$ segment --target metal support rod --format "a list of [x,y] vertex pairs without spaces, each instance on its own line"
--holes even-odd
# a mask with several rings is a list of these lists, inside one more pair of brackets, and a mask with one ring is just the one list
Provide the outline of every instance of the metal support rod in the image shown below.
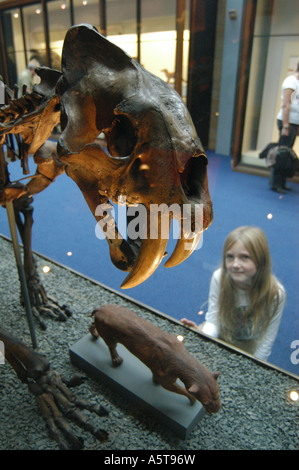
[[140,64],[141,62],[141,0],[136,0],[136,15],[137,35],[137,60]]
[[27,285],[24,269],[22,262],[20,249],[18,241],[13,203],[14,202],[6,202],[6,207],[9,225],[13,246],[21,287],[21,290],[24,301],[26,313],[30,331],[33,348],[37,348],[37,343],[34,326],[33,317],[29,295]]
[[177,0],[176,15],[176,41],[175,76],[175,84],[174,89],[182,96],[182,85],[183,63],[183,58],[184,36],[185,21],[186,9],[186,0]]

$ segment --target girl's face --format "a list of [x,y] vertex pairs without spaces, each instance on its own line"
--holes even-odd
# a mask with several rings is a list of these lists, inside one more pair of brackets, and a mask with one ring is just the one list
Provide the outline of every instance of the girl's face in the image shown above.
[[257,270],[256,266],[251,256],[247,250],[242,242],[236,241],[232,246],[225,254],[225,264],[228,274],[231,278],[237,287],[245,289],[249,287],[255,274],[256,274]]

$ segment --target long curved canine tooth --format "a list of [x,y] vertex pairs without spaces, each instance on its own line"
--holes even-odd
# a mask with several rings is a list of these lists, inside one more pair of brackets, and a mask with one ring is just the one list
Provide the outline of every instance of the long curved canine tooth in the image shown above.
[[147,237],[143,241],[139,253],[130,273],[122,283],[121,288],[124,289],[135,287],[148,279],[159,266],[165,254],[165,250],[168,242],[170,226],[171,221],[167,216],[168,230],[168,234],[165,233],[165,226],[162,221],[163,216],[158,213],[158,227],[154,227],[154,232],[155,230],[158,238],[150,238],[150,212],[147,215]]
[[169,259],[165,262],[164,266],[167,268],[173,267],[178,265],[187,259],[193,252],[196,248],[201,238],[204,229],[203,222],[203,208],[202,204],[197,204],[190,199],[188,203],[184,205],[183,214],[181,221],[181,233],[174,250]]
[[168,268],[176,266],[185,261],[193,252],[196,248],[202,236],[202,232],[199,232],[194,235],[192,239],[188,239],[188,234],[178,239],[176,246],[172,254],[168,260],[164,263],[164,267]]

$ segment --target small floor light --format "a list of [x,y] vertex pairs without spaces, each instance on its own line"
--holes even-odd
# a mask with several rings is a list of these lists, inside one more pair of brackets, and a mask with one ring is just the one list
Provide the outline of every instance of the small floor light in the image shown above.
[[48,273],[50,271],[50,267],[48,266],[44,266],[42,269],[44,273]]
[[299,393],[297,391],[293,390],[289,392],[289,399],[293,402],[295,402],[299,400]]

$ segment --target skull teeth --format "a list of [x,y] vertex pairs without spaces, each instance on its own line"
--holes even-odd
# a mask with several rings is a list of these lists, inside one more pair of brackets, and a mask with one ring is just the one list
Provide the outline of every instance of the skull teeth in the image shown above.
[[188,240],[188,236],[182,237],[178,240],[175,249],[169,259],[165,262],[164,266],[167,268],[173,267],[178,265],[185,261],[193,252],[196,248],[202,236],[202,232],[199,232],[189,239]]
[[142,244],[136,261],[130,273],[124,281],[121,286],[122,289],[125,289],[135,287],[143,282],[149,278],[158,267],[160,264],[164,255],[168,240],[169,239],[155,240],[150,240],[144,240]]
[[[165,254],[166,247],[168,242],[170,222],[168,219],[168,232],[166,237],[165,230],[165,225],[162,221],[162,215],[159,213],[157,231],[157,237],[151,239],[150,232],[150,215],[148,212],[147,217],[147,237],[143,240],[136,260],[129,274],[120,287],[124,289],[135,287],[149,278],[159,266]],[[163,226],[163,237],[161,236],[162,230]]]

